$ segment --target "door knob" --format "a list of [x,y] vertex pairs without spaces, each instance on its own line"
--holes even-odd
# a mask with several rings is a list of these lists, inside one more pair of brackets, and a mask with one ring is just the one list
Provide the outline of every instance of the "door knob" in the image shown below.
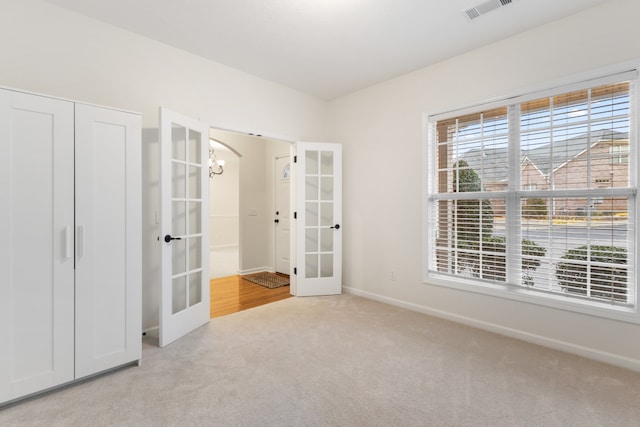
[[168,243],[173,240],[180,240],[183,238],[179,237],[172,237],[172,236],[168,234],[164,236],[164,241]]
[[339,228],[340,230],[340,225],[338,224],[334,225],[336,226],[331,226],[330,228],[338,230]]

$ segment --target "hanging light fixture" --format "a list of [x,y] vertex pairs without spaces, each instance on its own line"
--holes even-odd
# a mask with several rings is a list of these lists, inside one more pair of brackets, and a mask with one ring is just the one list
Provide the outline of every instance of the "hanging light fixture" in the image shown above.
[[217,160],[213,146],[213,140],[210,140],[209,151],[209,177],[211,178],[215,175],[220,175],[224,172],[223,168],[225,164],[225,160]]

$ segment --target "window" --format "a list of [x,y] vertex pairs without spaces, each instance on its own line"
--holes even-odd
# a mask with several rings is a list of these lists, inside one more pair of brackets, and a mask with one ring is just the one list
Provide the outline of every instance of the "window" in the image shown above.
[[635,169],[636,145],[635,124],[635,80],[637,72],[633,71],[546,93],[523,96],[476,109],[429,117],[427,225],[427,278],[436,283],[565,307],[624,313],[635,312],[636,301],[635,261],[635,226],[636,197],[635,180],[630,171]]
[[629,161],[629,147],[628,143],[624,144],[620,144],[609,146],[609,151],[612,164],[626,163],[630,162]]

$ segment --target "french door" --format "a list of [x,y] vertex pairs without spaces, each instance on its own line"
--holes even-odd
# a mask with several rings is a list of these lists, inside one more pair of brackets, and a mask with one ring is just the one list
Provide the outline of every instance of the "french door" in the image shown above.
[[209,201],[208,170],[208,125],[161,107],[160,112],[161,180],[161,234],[159,238],[161,246],[161,288],[159,345],[163,347],[209,321],[210,315],[209,276],[209,230],[208,223]]
[[295,225],[295,272],[291,284],[292,294],[299,296],[325,295],[340,294],[342,289],[342,148],[340,144],[297,142],[295,146],[295,210],[296,214]]

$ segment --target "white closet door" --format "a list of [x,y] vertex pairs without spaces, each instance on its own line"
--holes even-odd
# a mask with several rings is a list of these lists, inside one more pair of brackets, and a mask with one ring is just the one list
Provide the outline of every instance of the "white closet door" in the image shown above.
[[78,378],[140,359],[141,349],[141,128],[140,115],[76,103],[76,373]]
[[5,401],[70,381],[74,375],[74,286],[73,231],[74,211],[73,152],[74,146],[73,103],[7,90],[0,89],[0,236],[0,375],[0,402]]

